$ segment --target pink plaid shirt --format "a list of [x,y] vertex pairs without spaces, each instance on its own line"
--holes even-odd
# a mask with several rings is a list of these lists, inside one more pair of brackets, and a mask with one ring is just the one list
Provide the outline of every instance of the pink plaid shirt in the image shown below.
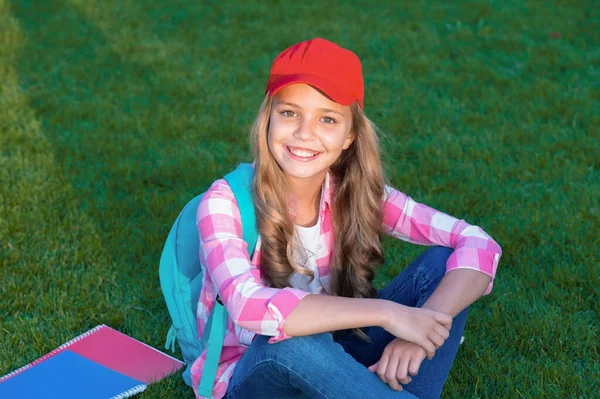
[[[218,293],[227,309],[229,316],[224,343],[213,390],[213,398],[222,398],[225,394],[235,366],[256,334],[271,336],[272,343],[289,338],[282,330],[286,319],[301,299],[310,293],[294,288],[270,288],[264,284],[261,268],[260,236],[257,243],[252,260],[242,234],[241,217],[234,195],[224,179],[215,181],[201,201],[197,213],[197,223],[200,239],[200,260],[204,270],[202,290],[200,294],[197,314],[199,335],[203,332]],[[466,268],[480,271],[493,278],[485,294],[490,293],[501,253],[499,245],[481,229],[419,203],[397,190],[387,187],[383,209],[383,231],[392,236],[413,243],[423,245],[438,245],[453,248],[453,252],[447,262],[447,271],[460,268]],[[316,261],[320,282],[326,290],[329,285],[329,265],[332,259],[334,245],[332,232],[331,207],[333,185],[328,174],[323,184],[320,206],[321,229]],[[193,385],[196,391],[202,373],[206,351],[194,363],[191,370]]]

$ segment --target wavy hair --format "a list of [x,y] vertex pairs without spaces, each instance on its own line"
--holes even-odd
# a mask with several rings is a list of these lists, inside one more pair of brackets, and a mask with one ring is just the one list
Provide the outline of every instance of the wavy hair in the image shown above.
[[[352,130],[356,137],[348,149],[343,152],[330,169],[334,185],[332,210],[333,214],[334,245],[330,284],[327,290],[332,295],[357,298],[374,298],[377,292],[372,283],[376,264],[384,263],[381,242],[381,230],[383,214],[382,205],[385,183],[380,157],[379,144],[375,126],[356,103],[351,106],[352,118]],[[255,174],[253,182],[253,194],[258,228],[261,238],[261,268],[273,287],[282,288],[290,285],[290,278],[294,271],[314,278],[313,273],[297,265],[291,255],[292,241],[294,234],[293,220],[290,216],[290,185],[285,175],[270,152],[268,145],[269,122],[273,99],[267,96],[263,102],[251,130],[251,138],[255,161]],[[364,339],[364,334],[357,329],[356,333]]]

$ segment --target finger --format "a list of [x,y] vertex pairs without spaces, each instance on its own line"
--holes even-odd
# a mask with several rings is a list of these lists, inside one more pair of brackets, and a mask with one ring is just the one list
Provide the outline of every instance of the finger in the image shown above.
[[408,375],[408,371],[409,363],[411,359],[411,356],[403,356],[400,361],[396,372],[396,376],[397,380],[404,384],[408,384],[411,380],[410,376]]
[[428,339],[424,339],[419,343],[423,348],[427,354],[427,357],[431,360],[435,354],[436,349],[434,344]]
[[438,325],[434,328],[437,333],[444,338],[444,340],[448,339],[450,333],[449,330],[444,327],[440,325]]
[[378,365],[379,361],[374,364],[368,367],[368,370],[372,372],[376,372]]
[[437,349],[441,347],[444,344],[445,340],[441,335],[434,331],[430,333],[428,337],[434,344],[436,348]]
[[446,324],[442,323],[441,325],[444,329],[448,331],[448,333],[450,332],[452,325],[452,323]]
[[442,324],[448,328],[449,330],[452,324],[452,317],[449,315],[445,313],[441,312],[436,312],[436,316],[435,318],[438,323]]
[[402,388],[397,380],[396,375],[398,364],[401,360],[399,356],[391,356],[388,363],[387,368],[385,372],[385,376],[387,384],[394,390],[398,391],[402,390]]
[[417,375],[420,368],[420,366],[425,357],[424,355],[421,355],[417,356],[412,356],[409,363],[408,367],[408,371],[410,375],[415,376]]
[[387,383],[386,379],[385,378],[385,373],[389,360],[389,356],[384,353],[380,359],[378,363],[377,369],[376,372],[382,382]]

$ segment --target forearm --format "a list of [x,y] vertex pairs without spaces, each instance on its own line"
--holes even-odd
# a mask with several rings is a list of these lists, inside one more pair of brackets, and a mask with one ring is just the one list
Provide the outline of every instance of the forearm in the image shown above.
[[390,312],[389,301],[379,299],[349,298],[316,294],[311,294],[303,298],[289,315],[284,325],[284,332],[290,336],[302,336],[331,331],[372,326],[383,326]]
[[477,300],[486,290],[491,280],[491,278],[485,274],[476,270],[466,269],[456,269],[447,273],[431,296],[422,307],[429,309],[446,313],[453,317]]

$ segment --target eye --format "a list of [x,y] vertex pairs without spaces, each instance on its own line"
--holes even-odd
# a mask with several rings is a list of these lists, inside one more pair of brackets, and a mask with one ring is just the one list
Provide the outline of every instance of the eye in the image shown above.
[[290,110],[285,110],[281,112],[282,115],[288,117],[292,117],[296,115],[295,112],[294,112]]
[[335,124],[336,122],[337,121],[330,117],[323,117],[322,120],[324,122],[327,124]]

